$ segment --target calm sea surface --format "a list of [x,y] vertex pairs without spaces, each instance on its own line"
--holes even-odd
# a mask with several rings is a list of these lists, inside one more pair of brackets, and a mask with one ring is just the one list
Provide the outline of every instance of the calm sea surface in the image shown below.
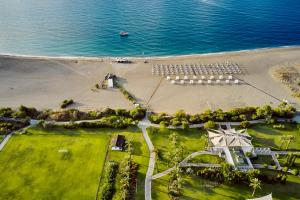
[[[300,0],[0,0],[0,53],[33,55],[88,56],[130,56],[171,55],[205,53],[292,45],[300,45]],[[130,37],[124,38],[119,37],[119,31],[126,31],[130,33]]]

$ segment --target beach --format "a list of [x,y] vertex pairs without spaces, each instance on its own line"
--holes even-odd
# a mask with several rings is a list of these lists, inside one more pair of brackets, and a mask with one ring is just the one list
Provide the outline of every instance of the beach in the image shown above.
[[[260,49],[245,51],[181,56],[128,58],[134,62],[130,64],[122,64],[113,62],[116,58],[108,57],[99,58],[75,57],[45,57],[0,55],[0,107],[11,107],[15,108],[21,105],[31,106],[41,109],[58,109],[61,102],[65,99],[73,99],[76,103],[71,107],[83,110],[101,109],[106,107],[131,109],[135,106],[125,98],[118,89],[105,89],[93,90],[96,83],[101,83],[107,73],[116,74],[120,83],[142,104],[148,106],[151,111],[173,113],[180,109],[182,109],[189,113],[195,113],[210,109],[215,110],[220,108],[226,110],[237,107],[252,106],[260,106],[266,104],[276,105],[285,99],[299,109],[299,101],[291,95],[290,91],[275,78],[271,72],[273,68],[280,66],[292,66],[300,63],[300,47]],[[238,64],[244,73],[235,77],[242,81],[242,84],[198,85],[174,85],[164,78],[152,75],[151,71],[153,64],[203,64],[226,63],[227,61]]]

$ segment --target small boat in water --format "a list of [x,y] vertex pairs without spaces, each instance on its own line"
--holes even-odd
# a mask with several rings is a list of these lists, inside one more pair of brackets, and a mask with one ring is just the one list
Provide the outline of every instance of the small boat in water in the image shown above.
[[127,37],[129,34],[130,33],[122,31],[118,34],[122,37]]

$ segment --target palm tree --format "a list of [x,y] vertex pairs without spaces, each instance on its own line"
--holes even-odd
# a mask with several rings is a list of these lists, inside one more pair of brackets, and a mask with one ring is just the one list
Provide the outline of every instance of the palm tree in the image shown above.
[[251,179],[251,182],[249,186],[253,188],[253,190],[252,197],[253,197],[257,188],[261,189],[261,182],[258,178],[255,178]]
[[287,150],[290,144],[290,143],[295,141],[295,137],[292,135],[288,135],[287,137],[287,141],[286,150]]

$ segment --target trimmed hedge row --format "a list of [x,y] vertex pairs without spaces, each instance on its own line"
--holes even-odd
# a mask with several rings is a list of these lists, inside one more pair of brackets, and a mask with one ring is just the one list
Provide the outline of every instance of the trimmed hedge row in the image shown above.
[[66,121],[89,120],[100,119],[106,117],[112,116],[116,116],[130,118],[133,120],[142,120],[145,116],[146,110],[142,108],[138,107],[131,110],[119,109],[113,109],[107,108],[103,110],[98,110],[85,112],[74,109],[70,109],[58,111],[47,110],[41,111],[36,110],[38,109],[22,106],[20,106],[18,110],[14,110],[10,108],[0,108],[0,117],[19,118],[27,118],[43,120]]
[[102,185],[100,189],[100,199],[105,200],[111,200],[115,191],[115,181],[118,169],[118,164],[112,161],[109,161],[106,165],[104,172],[104,175],[101,183]]
[[291,118],[295,116],[296,109],[290,105],[285,103],[281,103],[278,107],[274,108],[268,105],[261,107],[254,107],[236,108],[226,112],[220,109],[214,111],[208,110],[202,113],[193,115],[186,114],[183,110],[178,110],[175,114],[171,116],[164,113],[157,114],[153,113],[153,114],[149,116],[149,120],[153,123],[158,124],[162,123],[166,126],[171,125],[175,126],[179,126],[183,124],[183,123],[194,124],[204,123],[209,121],[222,122],[230,121],[237,122],[243,122],[243,127],[248,125],[247,121],[252,120],[265,119],[271,123],[276,122],[275,118]]

